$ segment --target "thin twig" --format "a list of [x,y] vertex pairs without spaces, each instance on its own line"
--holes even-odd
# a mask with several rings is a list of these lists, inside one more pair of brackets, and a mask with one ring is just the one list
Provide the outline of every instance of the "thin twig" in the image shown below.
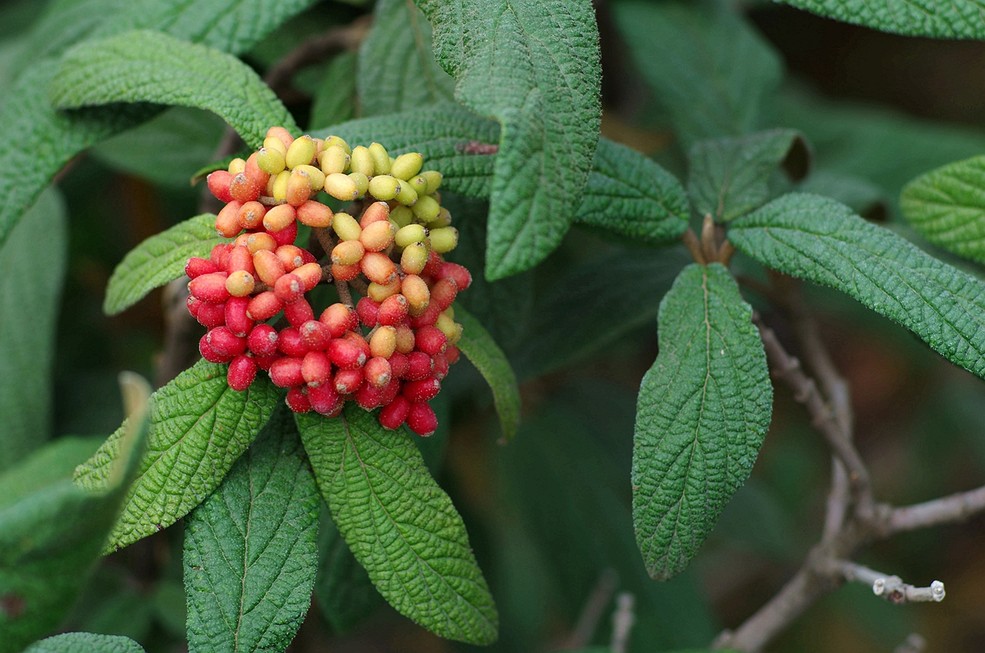
[[832,569],[843,576],[845,580],[852,582],[858,582],[870,587],[875,595],[895,604],[910,602],[941,602],[946,596],[944,585],[941,581],[935,580],[927,587],[917,587],[903,582],[898,576],[885,574],[850,561],[836,559],[831,561]]
[[610,641],[610,649],[612,653],[626,653],[630,636],[635,620],[635,614],[634,610],[635,600],[633,594],[626,592],[618,594],[616,610],[613,615],[612,635]]
[[879,535],[886,537],[902,532],[963,521],[975,515],[985,512],[985,486],[910,506],[885,509],[884,529]]

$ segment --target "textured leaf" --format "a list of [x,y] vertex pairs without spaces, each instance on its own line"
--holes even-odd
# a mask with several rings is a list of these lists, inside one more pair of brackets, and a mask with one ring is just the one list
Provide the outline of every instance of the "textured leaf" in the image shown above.
[[768,44],[738,16],[724,9],[711,16],[700,8],[678,4],[634,1],[615,4],[612,8],[615,19],[639,71],[668,115],[675,130],[686,146],[698,140],[714,137],[745,134],[764,124],[763,110],[765,98],[779,83],[782,73],[780,61]]
[[634,528],[647,570],[654,579],[666,579],[682,571],[714,526],[726,503],[749,475],[771,420],[772,392],[764,349],[751,317],[751,308],[742,298],[735,282],[724,267],[717,263],[707,266],[692,264],[685,268],[661,303],[658,318],[659,356],[642,381],[637,408],[632,471]]
[[27,648],[23,653],[144,653],[144,649],[138,644],[129,638],[120,636],[78,632],[62,634],[47,638],[36,643]]
[[139,30],[116,35],[103,40],[83,42],[65,54],[51,87],[53,102],[58,108],[66,109],[120,102],[134,103],[143,102],[199,108],[214,112],[234,128],[250,147],[260,147],[270,125],[281,125],[292,131],[299,131],[292,117],[273,92],[252,69],[235,57],[206,46],[190,43],[157,31]]
[[216,491],[186,518],[183,565],[188,606],[188,639],[190,652],[284,650],[294,637],[310,605],[310,599],[317,566],[316,548],[319,497],[290,413],[283,407],[267,424],[252,447],[239,460]]
[[515,374],[506,356],[479,321],[461,307],[456,306],[454,319],[463,325],[462,337],[457,344],[459,348],[485,379],[492,391],[503,434],[505,440],[513,439],[520,419],[521,400]]
[[664,244],[677,238],[686,230],[689,213],[687,196],[677,179],[650,159],[636,151],[601,137],[595,153],[593,165],[575,217],[576,223],[597,227],[631,238],[636,241],[654,244]]
[[[245,51],[282,22],[311,4],[315,0],[219,0],[207,2],[171,2],[167,0],[134,0],[121,5],[117,0],[87,0],[79,5],[79,10],[66,15],[62,10],[76,0],[67,0],[51,4],[49,11],[50,20],[43,21],[31,36],[33,64],[7,90],[0,104],[0,140],[7,144],[6,153],[0,166],[0,177],[18,180],[14,183],[0,185],[0,246],[4,242],[13,226],[62,166],[82,150],[155,114],[156,110],[138,107],[117,108],[95,112],[75,112],[70,116],[55,112],[50,102],[49,87],[58,65],[57,58],[45,59],[38,52],[38,44],[55,44],[45,52],[57,52],[88,33],[94,22],[98,24],[96,35],[105,36],[136,28],[159,29],[233,54]],[[50,30],[57,30],[57,38]]]
[[65,212],[61,198],[54,190],[43,195],[12,233],[10,238],[0,249],[0,267],[5,277],[0,298],[0,380],[0,413],[3,417],[3,425],[0,429],[0,470],[6,469],[45,441],[51,435],[51,369],[53,361],[55,328],[65,266],[67,235]]
[[314,415],[298,415],[296,419],[318,486],[342,535],[380,593],[399,612],[442,637],[479,644],[492,643],[497,635],[497,613],[485,582],[470,550],[464,525],[449,498],[431,478],[411,437],[405,430],[388,431],[379,425],[375,416],[351,405],[336,420]]
[[728,221],[759,207],[771,198],[782,166],[788,165],[795,181],[803,178],[807,171],[807,153],[805,144],[798,132],[787,129],[776,129],[741,137],[707,140],[696,143],[689,152],[690,171],[688,189],[694,210],[700,215],[710,214],[718,222]]
[[383,599],[374,587],[365,570],[355,558],[326,511],[320,523],[318,542],[319,558],[319,567],[314,589],[315,596],[323,616],[336,634],[343,634],[350,631],[383,604]]
[[411,0],[380,0],[376,5],[372,27],[360,48],[357,79],[362,113],[367,116],[394,113],[453,100],[454,80],[437,65],[432,50],[431,27],[426,18]]
[[826,17],[883,31],[914,36],[926,36],[940,38],[950,38],[985,39],[985,5],[979,0],[948,0],[944,2],[937,0],[778,0],[785,3]]
[[191,218],[145,240],[128,253],[114,271],[109,281],[103,310],[110,315],[119,313],[137,302],[152,290],[182,276],[189,257],[207,257],[213,246],[226,240],[218,236],[215,229],[215,215],[203,214]]
[[928,255],[900,236],[859,218],[847,207],[827,198],[804,194],[790,194],[777,199],[758,210],[733,222],[729,234],[730,241],[739,249],[763,264],[787,274],[832,287],[851,296],[872,310],[911,330],[945,358],[985,379],[985,283]]
[[[269,418],[278,402],[276,390],[267,382],[259,378],[247,391],[238,392],[229,388],[226,379],[227,366],[200,361],[153,394],[147,450],[141,460],[137,476],[124,501],[123,509],[106,546],[107,551],[117,550],[170,525],[190,511],[216,489],[234,463],[253,441]],[[76,470],[76,482],[84,488],[100,488],[105,484],[107,471],[119,454],[122,426],[100,448],[93,457]]]
[[92,450],[92,443],[70,439],[57,440],[0,477],[0,592],[4,609],[0,610],[0,653],[13,653],[22,650],[25,645],[55,628],[64,618],[84,583],[89,570],[97,559],[132,474],[147,431],[147,389],[130,403],[131,424],[120,440],[120,454],[107,473],[107,483],[99,492],[87,492],[74,485],[71,479],[71,464]]
[[951,164],[930,172],[916,179],[903,189],[900,202],[902,210],[909,223],[929,241],[958,254],[981,263],[985,263],[985,155]]
[[313,96],[309,122],[310,128],[320,128],[350,120],[354,117],[357,99],[356,92],[357,54],[353,52],[344,52],[335,56],[328,65]]
[[557,247],[566,232],[588,176],[599,135],[600,119],[600,76],[598,32],[591,3],[587,0],[547,0],[535,3],[511,3],[506,0],[470,0],[456,4],[432,0],[416,0],[434,28],[435,59],[456,79],[455,98],[483,115],[496,118],[502,125],[490,200],[486,276],[493,280],[533,267]]

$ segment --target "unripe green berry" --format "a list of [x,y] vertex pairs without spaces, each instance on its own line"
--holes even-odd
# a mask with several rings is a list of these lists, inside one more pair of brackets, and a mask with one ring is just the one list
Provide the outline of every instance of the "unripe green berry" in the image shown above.
[[395,244],[399,247],[405,248],[414,243],[422,242],[427,236],[427,232],[424,226],[419,224],[408,224],[397,231],[394,237]]
[[327,138],[324,141],[323,151],[333,146],[339,146],[344,150],[346,154],[351,154],[351,148],[347,142],[339,136],[332,135]]
[[344,201],[350,201],[356,199],[359,195],[359,191],[356,182],[348,175],[341,173],[331,173],[325,177],[324,184],[324,188],[325,192],[337,199]]
[[359,263],[363,257],[365,252],[365,248],[359,240],[343,240],[334,247],[331,253],[331,260],[333,264],[346,266]]
[[429,238],[431,249],[439,254],[444,254],[451,251],[457,246],[459,237],[458,230],[454,227],[442,227],[429,230]]
[[348,177],[355,183],[357,190],[357,198],[363,197],[366,193],[368,189],[369,177],[359,172],[349,172]]
[[405,247],[401,255],[400,265],[404,273],[418,275],[422,273],[428,261],[428,250],[425,242],[415,242]]
[[405,182],[401,184],[395,199],[403,205],[412,207],[418,200],[418,194],[410,184]]
[[422,154],[415,152],[411,152],[400,155],[396,158],[393,163],[390,170],[390,174],[395,177],[402,180],[409,180],[420,172],[424,160]]
[[270,175],[275,175],[285,169],[285,161],[283,153],[275,149],[269,149],[262,147],[257,153],[256,163],[259,168]]
[[412,223],[414,219],[413,211],[408,207],[402,205],[398,205],[391,209],[389,216],[390,219],[399,229]]
[[362,231],[358,221],[349,214],[344,212],[339,212],[334,214],[332,224],[332,228],[341,240],[345,241],[358,240]]
[[392,326],[383,325],[378,327],[371,337],[369,343],[372,356],[377,357],[390,358],[396,349],[396,328]]
[[265,135],[266,138],[274,138],[280,141],[283,147],[283,151],[285,154],[287,150],[293,142],[294,138],[287,129],[282,126],[275,126],[268,129]]
[[368,191],[375,199],[386,201],[392,200],[402,191],[402,186],[399,180],[392,176],[385,174],[379,174],[369,179]]
[[377,302],[382,302],[389,297],[398,293],[401,289],[401,280],[399,276],[394,276],[390,282],[386,284],[379,284],[375,282],[371,282],[368,286],[367,291],[367,296]]
[[430,228],[445,227],[449,226],[452,222],[451,213],[444,207],[440,207],[438,215],[429,225]]
[[419,315],[428,307],[430,300],[430,291],[425,281],[419,276],[415,274],[409,274],[402,279],[401,292],[406,298],[408,302],[408,308],[411,315]]
[[295,168],[295,172],[302,172],[306,174],[311,188],[313,192],[318,192],[324,187],[325,175],[320,168],[310,165],[300,165]]
[[418,195],[423,195],[427,194],[427,180],[422,176],[417,174],[405,183],[408,183]]
[[272,177],[269,183],[269,195],[275,200],[279,202],[286,201],[287,187],[290,176],[290,172],[285,170]]
[[429,170],[421,173],[427,182],[427,187],[426,194],[432,194],[436,192],[442,183],[443,176],[439,171]]
[[374,166],[374,174],[389,174],[390,171],[391,161],[389,154],[383,145],[374,141],[367,149],[372,158]]
[[263,142],[263,149],[277,152],[280,156],[282,160],[287,153],[287,147],[281,139],[275,136],[267,136]]
[[292,169],[300,165],[310,164],[315,156],[316,150],[316,146],[311,137],[307,135],[303,135],[292,142],[285,155],[285,161],[286,167]]
[[244,172],[246,162],[244,158],[237,157],[230,161],[227,169],[230,174],[234,176],[240,173]]
[[332,145],[323,150],[319,156],[318,161],[321,169],[325,175],[333,173],[343,173],[348,169],[350,160],[350,155],[341,147],[337,145]]
[[368,149],[364,146],[357,146],[351,150],[350,161],[350,170],[364,175],[368,178],[373,176],[378,173],[375,168],[374,160]]
[[421,221],[427,223],[434,221],[438,216],[441,208],[439,204],[432,195],[425,195],[418,198],[417,202],[413,205],[412,210],[416,218]]

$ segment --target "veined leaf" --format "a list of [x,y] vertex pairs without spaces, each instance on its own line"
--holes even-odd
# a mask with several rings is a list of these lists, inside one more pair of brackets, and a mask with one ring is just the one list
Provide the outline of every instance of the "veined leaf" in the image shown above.
[[659,356],[642,381],[637,408],[632,471],[634,528],[647,570],[653,578],[664,580],[682,571],[712,529],[725,505],[750,473],[770,423],[772,393],[765,353],[757,330],[751,321],[751,307],[742,299],[736,283],[725,268],[717,263],[706,266],[691,264],[683,270],[661,303],[658,318]]
[[[217,487],[235,462],[253,441],[269,418],[278,402],[276,390],[265,380],[259,379],[246,391],[238,392],[229,388],[226,378],[227,366],[200,361],[153,394],[147,450],[141,460],[137,475],[124,500],[123,509],[106,546],[106,552],[117,550],[170,525],[194,508]],[[88,461],[76,468],[76,483],[85,488],[98,489],[105,485],[108,471],[119,454],[120,439],[125,428],[124,423]]]
[[128,391],[129,427],[119,440],[120,454],[107,471],[105,486],[96,492],[87,492],[74,485],[71,478],[71,465],[92,449],[92,443],[69,438],[60,439],[40,450],[0,477],[0,592],[6,609],[0,610],[0,653],[15,653],[32,641],[55,628],[65,616],[83,585],[112,525],[125,490],[133,474],[147,430],[147,383],[142,382]]
[[980,0],[950,0],[943,2],[936,0],[779,0],[785,3],[826,17],[883,31],[913,36],[925,36],[939,38],[985,39],[985,11]]
[[127,254],[114,271],[109,281],[103,311],[111,315],[121,312],[143,298],[148,292],[181,276],[188,259],[193,256],[207,257],[215,244],[227,241],[217,235],[215,228],[215,214],[202,214],[189,219],[145,240]]
[[827,198],[804,194],[788,194],[733,222],[727,236],[735,246],[764,265],[788,274],[834,288],[849,295],[867,307],[909,329],[947,359],[985,379],[985,283],[932,257],[901,237],[858,217],[848,207]]
[[591,2],[550,0],[534,3],[511,3],[506,0],[471,0],[456,5],[434,0],[416,0],[434,28],[435,59],[456,79],[455,98],[479,113],[497,119],[502,125],[491,192],[486,269],[487,278],[498,279],[531,268],[557,247],[566,232],[588,176],[599,135],[600,119],[600,77],[598,33]]
[[515,435],[520,419],[521,400],[515,375],[506,356],[479,321],[460,306],[455,306],[455,318],[463,327],[462,337],[457,344],[459,348],[485,379],[492,391],[503,434],[504,440],[510,440]]
[[103,40],[85,42],[66,52],[51,87],[53,102],[58,108],[66,109],[120,102],[134,103],[141,102],[192,107],[213,111],[235,129],[250,147],[259,147],[271,125],[281,125],[292,131],[298,131],[293,119],[273,92],[249,66],[233,56],[206,46],[187,42],[157,31],[137,30],[116,35]]
[[686,228],[689,215],[687,195],[676,178],[643,154],[607,139],[601,138],[596,149],[592,169],[575,217],[576,223],[601,228],[627,237],[636,241],[654,244],[665,244],[680,237]]
[[354,117],[357,99],[356,92],[357,53],[348,51],[336,55],[328,65],[314,94],[308,126],[316,129],[350,120]]
[[678,3],[637,2],[619,2],[613,6],[614,17],[639,71],[651,88],[685,146],[702,139],[748,133],[762,124],[764,100],[779,83],[783,72],[780,61],[769,45],[736,14],[724,9],[712,15],[699,8]]
[[37,642],[26,649],[23,653],[144,653],[144,649],[128,637],[80,632],[72,632],[53,636]]
[[770,199],[779,180],[781,167],[786,167],[794,182],[806,176],[809,157],[803,137],[795,130],[776,129],[740,137],[713,139],[696,143],[689,152],[689,173],[688,190],[694,210],[700,215],[711,215],[718,222],[729,221],[760,206]]
[[13,232],[10,238],[0,249],[0,267],[6,279],[0,298],[0,378],[7,380],[0,384],[0,413],[3,417],[3,426],[0,430],[0,470],[6,469],[44,442],[51,434],[51,372],[58,304],[64,276],[67,237],[66,220],[62,200],[55,190],[42,196]]
[[190,652],[284,650],[294,637],[310,605],[311,592],[317,568],[316,545],[319,497],[290,413],[283,405],[215,491],[186,518],[183,565],[188,606],[188,636]]
[[910,183],[903,189],[900,200],[902,210],[909,223],[929,241],[958,254],[981,263],[985,263],[985,155],[950,164],[921,176]]
[[320,522],[318,541],[319,567],[314,589],[314,593],[323,616],[334,632],[340,634],[348,632],[383,604],[383,599],[374,587],[365,570],[355,558],[326,510]]
[[367,116],[393,113],[453,100],[454,80],[437,65],[432,50],[432,37],[430,23],[411,0],[380,0],[376,5],[372,27],[360,48],[357,81],[362,111]]
[[300,414],[295,417],[320,490],[343,537],[384,598],[399,612],[442,637],[478,644],[490,644],[497,636],[497,614],[485,581],[473,557],[463,523],[450,500],[430,476],[417,449],[406,430],[388,431],[379,425],[375,416],[351,405],[336,419]]

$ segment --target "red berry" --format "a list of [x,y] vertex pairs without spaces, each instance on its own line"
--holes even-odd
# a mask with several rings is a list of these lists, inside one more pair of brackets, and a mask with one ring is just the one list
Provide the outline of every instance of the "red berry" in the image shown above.
[[236,236],[241,230],[238,213],[242,205],[241,201],[232,200],[219,211],[216,217],[215,225],[217,233],[224,237],[230,238]]
[[260,193],[264,187],[257,184],[246,175],[244,171],[233,176],[230,185],[229,192],[233,199],[239,202],[245,202],[259,199]]
[[379,423],[385,428],[393,430],[398,428],[405,422],[411,407],[411,402],[402,396],[398,396],[381,410],[379,416]]
[[454,301],[458,292],[458,288],[455,281],[449,278],[439,279],[431,286],[431,300],[432,304],[437,304],[441,311],[447,309]]
[[438,380],[445,378],[449,369],[449,362],[445,353],[438,353],[433,356],[434,375]]
[[361,347],[351,340],[343,337],[333,339],[329,342],[327,350],[332,363],[341,369],[355,369],[363,366],[368,358],[366,353]]
[[371,410],[383,404],[384,388],[379,388],[368,383],[364,383],[355,394],[354,398],[358,405],[367,410]]
[[263,356],[255,356],[254,359],[259,369],[266,371],[269,371],[269,369],[274,362],[280,358],[280,354],[274,352],[274,354]]
[[357,313],[350,307],[341,303],[335,303],[326,308],[322,313],[319,320],[327,326],[332,337],[340,337],[346,332],[358,328],[359,324],[359,319]]
[[331,274],[333,278],[339,281],[351,281],[360,275],[360,264],[346,265],[337,264],[333,263],[331,266]]
[[449,344],[444,353],[444,355],[449,365],[456,363],[459,359],[460,355],[460,351],[454,344]]
[[252,384],[256,376],[257,370],[257,366],[254,360],[248,355],[241,355],[236,357],[231,362],[227,374],[227,383],[233,389],[239,391],[244,391]]
[[390,381],[392,377],[391,365],[387,359],[380,357],[373,357],[368,360],[363,368],[365,377],[368,383],[381,388],[386,386]]
[[227,360],[245,353],[246,349],[246,340],[244,337],[236,336],[231,330],[224,326],[220,326],[210,330],[207,335],[208,344],[215,353],[221,356],[227,357]]
[[325,384],[330,379],[332,372],[332,366],[329,358],[323,351],[310,351],[303,357],[301,372],[305,382],[310,386],[317,386]]
[[296,275],[289,273],[280,277],[275,284],[274,288],[274,292],[278,299],[287,304],[294,302],[303,297],[304,293],[304,285],[302,280]]
[[357,302],[356,309],[359,319],[364,326],[371,327],[376,326],[378,320],[378,316],[380,308],[380,304],[368,297],[363,297]]
[[269,290],[259,293],[250,300],[247,310],[248,316],[257,321],[265,321],[271,318],[282,310],[284,306],[283,302],[278,298],[274,292]]
[[423,312],[416,316],[411,317],[409,321],[412,328],[417,329],[424,326],[430,326],[434,325],[443,309],[442,309],[436,304],[429,304],[427,308],[425,308]]
[[288,388],[301,385],[305,382],[301,372],[302,366],[302,359],[295,357],[281,357],[270,366],[269,373],[272,382],[279,387]]
[[259,324],[252,329],[248,337],[248,347],[251,352],[258,356],[269,356],[277,352],[278,340],[278,336],[277,332],[271,325],[265,324]]
[[276,243],[280,246],[293,244],[296,239],[298,228],[296,221],[288,226],[278,231],[271,233]]
[[379,252],[366,252],[361,259],[359,263],[362,273],[372,282],[382,285],[387,285],[394,277],[397,273],[396,264],[386,255]]
[[432,356],[445,350],[447,345],[447,338],[444,333],[434,326],[422,326],[415,331],[415,346],[417,350],[424,352]]
[[303,357],[309,350],[302,338],[299,330],[293,327],[286,327],[279,332],[278,349],[286,355],[296,357]]
[[245,297],[233,297],[225,302],[224,317],[225,325],[236,335],[241,337],[249,334],[254,326],[254,322],[247,314],[247,310],[250,300]]
[[212,260],[195,257],[192,257],[187,261],[184,272],[191,280],[202,275],[217,272],[218,268]]
[[286,403],[291,410],[296,413],[305,413],[310,411],[312,407],[305,390],[301,387],[293,387],[288,390],[286,398]]
[[433,250],[429,252],[428,261],[422,273],[424,275],[436,277],[440,274],[441,267],[445,262],[439,254]]
[[407,355],[396,350],[388,359],[391,366],[392,377],[398,379],[405,378],[409,367],[409,360]]
[[221,326],[225,323],[225,304],[221,303],[217,304],[199,301],[195,316],[199,323],[209,329]]
[[431,436],[437,428],[438,424],[437,418],[433,410],[427,402],[416,402],[411,404],[407,417],[407,424],[414,432],[423,437]]
[[413,402],[425,402],[436,397],[440,390],[440,381],[436,378],[432,376],[424,379],[406,382],[402,388],[402,394]]
[[333,416],[339,413],[344,404],[344,399],[336,390],[331,383],[325,383],[319,386],[307,388],[307,392],[311,407],[317,412],[324,415]]
[[314,313],[310,303],[302,298],[287,304],[284,308],[284,314],[291,326],[298,328],[303,324],[314,319]]
[[261,281],[269,286],[273,286],[287,271],[282,261],[273,251],[267,250],[258,250],[253,255],[253,264],[257,275]]
[[221,243],[214,246],[210,253],[209,259],[215,264],[218,270],[225,270],[229,255],[232,245],[227,243]]
[[388,297],[379,305],[377,317],[377,322],[382,325],[395,326],[404,320],[408,314],[408,302],[406,297],[402,294],[397,293]]
[[423,379],[431,375],[433,370],[433,361],[430,355],[421,351],[415,351],[407,354],[407,370],[402,378],[412,381]]
[[232,197],[229,192],[230,183],[232,180],[233,175],[226,170],[216,170],[208,175],[206,179],[208,188],[214,197],[220,201],[226,203],[232,201]]
[[346,395],[354,393],[363,385],[365,378],[362,368],[353,368],[355,369],[338,370],[334,377],[333,383],[336,390],[341,394]]
[[472,276],[468,269],[461,265],[455,263],[443,261],[434,276],[438,279],[450,279],[455,282],[459,292],[466,290],[472,284]]
[[198,299],[202,301],[214,303],[221,303],[227,300],[230,296],[225,284],[227,276],[226,272],[213,272],[215,273],[204,274],[191,280],[189,284],[189,292]]
[[199,351],[203,358],[208,361],[214,363],[224,363],[229,361],[231,357],[221,355],[213,349],[209,343],[207,333],[200,338],[199,345]]

